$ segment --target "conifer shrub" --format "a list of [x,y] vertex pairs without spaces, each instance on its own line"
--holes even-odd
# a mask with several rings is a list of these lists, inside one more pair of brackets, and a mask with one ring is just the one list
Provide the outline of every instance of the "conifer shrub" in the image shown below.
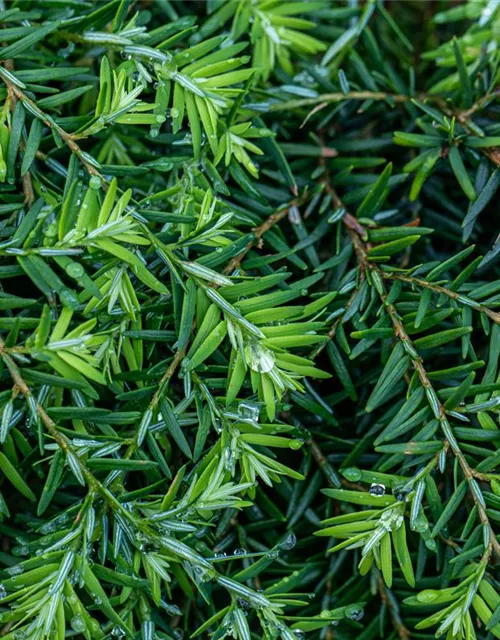
[[487,640],[500,637],[500,452],[500,301],[498,189],[500,185],[499,57],[500,5],[497,0],[414,2],[308,0],[106,0],[16,0],[0,6],[0,636],[6,640],[178,640],[185,638],[292,640],[406,639]]

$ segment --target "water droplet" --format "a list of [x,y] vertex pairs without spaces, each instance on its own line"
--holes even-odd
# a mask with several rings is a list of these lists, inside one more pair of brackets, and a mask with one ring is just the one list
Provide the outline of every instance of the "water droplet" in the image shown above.
[[0,601],[4,599],[7,596],[7,592],[3,584],[0,584]]
[[66,270],[67,275],[73,278],[79,278],[84,275],[85,271],[82,265],[76,262],[72,262],[67,265]]
[[300,224],[301,220],[300,214],[298,208],[294,205],[289,208],[289,211],[288,215],[289,219],[292,224]]
[[70,623],[73,630],[77,632],[82,632],[86,630],[86,626],[85,622],[83,618],[80,614],[76,614],[71,620]]
[[58,229],[56,224],[54,223],[50,223],[52,224],[48,225],[44,232],[44,235],[48,238],[54,238],[56,237],[58,233]]
[[424,542],[425,542],[425,546],[431,551],[435,552],[437,549],[437,544],[435,540],[431,538],[427,538]]
[[289,447],[294,450],[298,450],[303,446],[304,442],[303,440],[299,439],[293,439],[289,441]]
[[377,497],[381,497],[385,495],[385,491],[386,489],[385,485],[376,483],[372,483],[369,490],[370,495]]
[[166,608],[167,608],[168,613],[173,616],[177,615],[181,616],[182,615],[182,611],[177,605],[173,604],[168,604]]
[[238,415],[242,418],[246,420],[250,420],[255,422],[259,422],[260,409],[260,405],[255,402],[246,400],[239,403],[238,408]]
[[393,488],[393,494],[397,501],[403,502],[407,501],[408,496],[410,492],[410,490],[406,488],[404,484],[402,485],[398,485]]
[[256,341],[251,341],[245,348],[245,358],[248,365],[254,371],[261,373],[267,373],[273,369],[275,361],[275,357],[273,352]]
[[68,58],[69,55],[74,51],[75,47],[75,43],[71,42],[66,46],[68,47],[63,48],[58,51],[58,56],[62,58]]
[[235,555],[243,555],[247,553],[246,549],[242,548],[238,548],[233,551],[234,556]]
[[303,631],[299,629],[296,629],[292,631],[297,639],[298,640],[303,640],[305,637],[305,635]]
[[224,452],[224,465],[226,469],[233,475],[235,470],[236,458],[235,452],[231,448],[227,448]]
[[352,620],[358,621],[362,619],[364,615],[364,610],[354,605],[353,606],[347,607],[345,611],[345,613],[346,617]]
[[91,189],[99,189],[101,186],[101,178],[98,176],[93,176],[90,178],[89,185]]
[[239,607],[245,610],[246,610],[252,607],[251,606],[249,602],[244,598],[240,597],[237,598],[237,603]]
[[416,599],[420,602],[425,603],[430,603],[436,600],[439,596],[440,592],[438,590],[428,589],[423,591],[422,591],[416,595]]
[[126,634],[126,633],[120,626],[116,625],[112,628],[111,635],[115,637],[120,638],[124,637]]
[[7,573],[11,576],[16,576],[21,575],[24,571],[24,567],[21,565],[15,565],[7,569]]
[[40,527],[40,532],[45,535],[48,534],[55,532],[57,528],[57,523],[55,522],[48,522],[46,523]]
[[360,481],[362,477],[362,473],[360,469],[355,467],[350,467],[342,470],[342,475],[348,480],[352,482],[356,482]]
[[287,537],[280,545],[280,547],[284,550],[291,550],[296,544],[297,540],[296,536],[292,531]]
[[394,519],[392,525],[392,530],[396,530],[400,528],[403,524],[404,520],[404,518],[402,514],[398,514]]
[[71,309],[75,309],[79,303],[78,299],[75,293],[69,289],[62,289],[59,293],[60,299],[63,305]]
[[412,530],[419,533],[425,533],[429,528],[429,523],[427,519],[424,514],[420,512],[411,527]]
[[274,559],[278,557],[279,555],[279,551],[275,550],[271,550],[267,552],[265,554],[267,558]]
[[101,629],[98,621],[94,619],[91,619],[90,622],[90,628],[93,635],[97,635]]

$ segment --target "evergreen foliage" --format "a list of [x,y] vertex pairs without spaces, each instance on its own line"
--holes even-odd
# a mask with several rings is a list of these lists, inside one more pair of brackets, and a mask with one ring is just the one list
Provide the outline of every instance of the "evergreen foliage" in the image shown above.
[[446,638],[467,640],[500,638],[500,430],[500,241],[497,203],[500,182],[499,65],[500,3],[496,0],[409,2],[309,0],[108,0],[16,0],[0,6],[0,636],[6,640],[235,638],[249,640]]

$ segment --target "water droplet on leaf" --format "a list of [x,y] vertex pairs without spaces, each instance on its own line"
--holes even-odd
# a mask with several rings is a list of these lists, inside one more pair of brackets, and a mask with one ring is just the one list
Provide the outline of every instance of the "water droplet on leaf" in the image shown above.
[[377,497],[381,497],[385,495],[385,491],[386,489],[385,485],[376,483],[372,483],[369,490],[370,495]]
[[255,402],[246,400],[239,403],[238,408],[238,415],[243,419],[258,422],[260,413],[260,405]]
[[287,537],[280,545],[280,547],[284,550],[289,550],[293,548],[296,545],[297,539],[294,533],[292,531]]
[[393,488],[393,494],[396,499],[397,500],[401,502],[407,501],[407,498],[410,492],[409,490],[405,488],[405,485],[399,485]]
[[86,630],[86,626],[85,622],[83,618],[80,614],[78,614],[71,619],[70,623],[73,630],[77,632],[82,632]]
[[11,576],[17,576],[23,573],[25,568],[21,565],[15,565],[7,569],[7,573]]
[[362,619],[364,615],[364,610],[354,605],[346,608],[345,613],[346,617],[352,620],[358,621]]
[[90,188],[95,189],[99,189],[101,186],[101,178],[98,176],[92,176],[90,179],[89,184]]
[[415,596],[417,600],[422,603],[430,603],[436,600],[439,596],[439,590],[428,589],[423,591],[422,591]]
[[245,348],[245,358],[248,365],[252,370],[261,373],[267,373],[273,369],[275,361],[275,357],[273,352],[259,343],[260,342],[252,341]]
[[350,467],[343,470],[342,471],[342,475],[348,480],[352,482],[356,482],[360,481],[362,477],[362,473],[360,469],[355,467]]
[[79,278],[84,275],[85,271],[83,267],[83,266],[76,262],[71,262],[66,268],[66,272],[70,277],[75,278]]

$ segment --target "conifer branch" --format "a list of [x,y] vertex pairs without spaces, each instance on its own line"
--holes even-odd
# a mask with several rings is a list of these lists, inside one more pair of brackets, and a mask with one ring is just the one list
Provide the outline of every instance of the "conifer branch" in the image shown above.
[[9,81],[5,75],[1,75],[1,78],[7,87],[9,92],[26,107],[27,110],[42,121],[47,126],[55,132],[61,138],[71,151],[80,161],[85,168],[89,175],[98,177],[103,180],[102,175],[96,167],[92,165],[84,155],[83,151],[70,134],[57,124],[52,117],[48,115],[16,85]]
[[[457,459],[466,480],[469,485],[471,496],[476,506],[480,520],[488,530],[491,549],[500,561],[500,543],[497,539],[493,528],[487,515],[484,500],[480,498],[471,483],[478,477],[481,481],[484,477],[471,468],[461,450],[452,430],[443,406],[440,402],[426,371],[424,364],[406,330],[394,305],[388,302],[383,280],[385,274],[378,266],[369,260],[368,253],[369,247],[364,239],[365,234],[357,229],[355,225],[349,222],[350,216],[345,223],[346,215],[343,219],[344,224],[347,228],[349,237],[355,250],[360,271],[364,273],[369,272],[374,281],[374,285],[378,292],[393,326],[396,338],[403,344],[406,352],[410,357],[412,365],[417,374],[428,399],[429,403],[445,437],[444,446],[446,451],[449,447]],[[343,206],[342,200],[335,194],[333,198],[337,206]],[[330,186],[329,192],[334,195],[334,191]],[[438,292],[447,294],[448,290]]]
[[500,7],[489,0],[465,0],[452,6],[371,2],[340,8],[331,0],[126,3],[88,1],[69,8],[62,2],[0,6],[0,98],[0,398],[0,636],[6,640],[59,638],[169,640],[176,636],[276,640],[437,637],[458,640],[499,638],[500,485],[498,439],[500,330],[500,245],[495,208],[500,186],[496,26]]
[[437,294],[442,294],[453,300],[470,307],[486,315],[497,324],[500,324],[500,313],[493,310],[479,303],[473,299],[461,294],[446,287],[429,282],[424,279],[397,273],[390,273],[381,271],[380,274],[384,279],[397,280],[411,284],[424,289],[428,289]]

